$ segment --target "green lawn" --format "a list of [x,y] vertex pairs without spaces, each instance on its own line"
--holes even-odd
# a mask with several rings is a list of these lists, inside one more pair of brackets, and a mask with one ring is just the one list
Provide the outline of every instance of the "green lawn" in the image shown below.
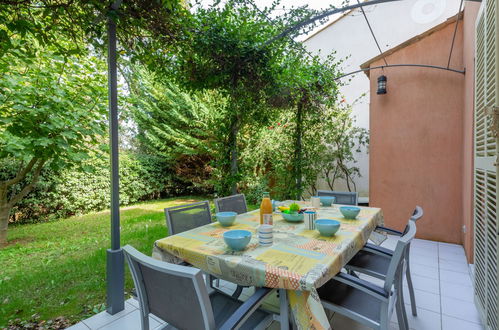
[[[0,252],[0,328],[6,327],[10,319],[28,320],[33,314],[38,314],[41,320],[50,320],[62,315],[74,323],[103,309],[105,300],[105,280],[106,250],[110,245],[109,210],[52,222],[9,227],[9,241],[14,242]],[[167,236],[163,208],[185,203],[198,201],[207,198],[195,197],[181,197],[142,203],[122,208],[121,215],[121,244],[130,244],[150,256],[154,240]],[[127,268],[126,291],[129,292],[133,285]]]

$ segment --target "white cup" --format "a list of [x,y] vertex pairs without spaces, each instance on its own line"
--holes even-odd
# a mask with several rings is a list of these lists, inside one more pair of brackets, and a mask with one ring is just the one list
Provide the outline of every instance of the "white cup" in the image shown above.
[[263,224],[259,226],[258,231],[260,233],[272,233],[273,231],[273,226],[268,224]]
[[273,239],[273,234],[271,233],[263,233],[259,232],[258,235],[259,238],[262,239]]
[[321,204],[320,199],[319,197],[312,196],[311,199],[311,203],[312,207],[316,208],[320,208]]
[[272,245],[273,243],[273,241],[272,240],[268,241],[263,240],[259,240],[259,242],[260,246],[267,247]]
[[314,230],[315,228],[315,221],[317,218],[317,212],[311,211],[305,211],[304,214],[304,221],[306,229],[310,230]]

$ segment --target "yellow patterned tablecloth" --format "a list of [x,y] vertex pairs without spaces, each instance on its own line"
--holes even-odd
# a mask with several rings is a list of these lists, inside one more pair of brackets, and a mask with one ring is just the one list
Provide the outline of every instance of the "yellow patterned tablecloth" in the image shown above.
[[[256,231],[259,225],[259,210],[238,215],[235,224],[230,227],[222,227],[217,222],[155,241],[153,253],[154,258],[170,262],[177,262],[183,260],[202,270],[225,280],[241,285],[287,289],[291,309],[298,327],[302,329],[326,329],[330,328],[325,312],[319,300],[316,290],[339,272],[344,265],[362,248],[369,238],[378,242],[382,238],[373,231],[376,226],[383,223],[382,211],[378,208],[361,207],[361,211],[356,220],[343,219],[337,204],[330,207],[322,207],[317,210],[319,218],[337,219],[342,223],[340,229],[333,238],[323,237],[315,230],[306,230],[303,222],[293,223],[284,221],[281,215],[274,213],[274,244],[270,247],[259,247]],[[223,232],[235,229],[244,229],[253,232],[252,240],[244,251],[238,252],[230,250],[223,241]],[[300,201],[301,205],[308,204]]]

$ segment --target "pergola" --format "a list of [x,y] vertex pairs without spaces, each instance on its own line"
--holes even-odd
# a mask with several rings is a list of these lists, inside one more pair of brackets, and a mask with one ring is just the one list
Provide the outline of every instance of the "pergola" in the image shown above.
[[[119,157],[118,124],[117,59],[117,50],[116,23],[112,16],[108,16],[107,22],[108,44],[108,90],[109,112],[109,126],[111,155],[110,159],[111,167],[111,246],[107,251],[106,279],[107,283],[107,313],[116,314],[124,309],[124,256],[120,241],[119,182],[118,161]],[[357,1],[357,3],[339,8],[333,8],[311,18],[302,21],[288,28],[278,35],[263,44],[267,45],[283,37],[289,37],[290,33],[319,20],[338,13],[360,8],[369,27],[371,33],[381,53],[376,37],[364,12],[363,7],[390,2],[401,1],[404,0],[372,0],[363,2]],[[448,71],[463,74],[465,71],[440,66],[420,64],[388,64],[385,60],[385,65],[358,70],[344,74],[335,79],[339,79],[363,71],[388,67],[421,67]],[[463,2],[462,0],[456,20],[456,28],[454,32],[453,40],[449,55],[449,65],[452,53],[459,17]],[[117,11],[123,0],[117,0],[108,8],[113,11]]]

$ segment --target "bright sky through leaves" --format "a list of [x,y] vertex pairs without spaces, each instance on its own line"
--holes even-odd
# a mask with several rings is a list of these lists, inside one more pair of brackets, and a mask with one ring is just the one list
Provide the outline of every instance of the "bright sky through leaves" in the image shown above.
[[[302,6],[308,4],[310,8],[315,9],[324,9],[333,5],[337,7],[341,7],[346,5],[344,0],[281,0],[280,8],[276,9],[276,16],[281,11],[289,10],[289,8]],[[274,0],[253,0],[259,8],[264,8],[270,6]],[[328,23],[336,19],[341,16],[341,14],[337,14],[331,16]],[[207,5],[213,3],[213,0],[202,0],[202,3]],[[323,24],[314,29],[309,35],[313,33],[323,27]],[[306,36],[302,36],[297,40],[302,40],[306,38]],[[350,4],[355,2],[351,0],[346,2]]]

